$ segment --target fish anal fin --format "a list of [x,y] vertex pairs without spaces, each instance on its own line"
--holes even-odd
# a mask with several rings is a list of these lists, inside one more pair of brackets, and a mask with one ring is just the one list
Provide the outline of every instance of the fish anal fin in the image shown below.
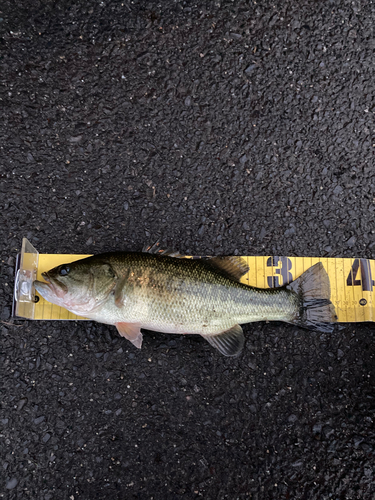
[[229,278],[239,281],[243,275],[249,271],[249,266],[243,258],[235,256],[223,256],[221,257],[215,257],[211,258],[208,262],[214,267],[218,269]]
[[139,349],[141,348],[142,342],[143,337],[140,329],[140,325],[135,323],[118,322],[115,325],[120,335],[124,337],[135,345]]
[[215,335],[202,335],[212,346],[219,350],[219,352],[226,356],[238,356],[241,352],[243,348],[244,344],[244,338],[243,331],[240,325],[238,324],[225,331]]

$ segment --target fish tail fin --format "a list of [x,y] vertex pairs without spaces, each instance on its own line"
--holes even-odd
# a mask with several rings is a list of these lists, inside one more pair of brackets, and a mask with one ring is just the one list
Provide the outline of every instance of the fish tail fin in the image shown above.
[[330,333],[334,330],[334,323],[338,321],[334,306],[330,300],[330,283],[328,275],[322,263],[317,263],[306,271],[298,278],[285,287],[297,294],[299,305],[299,315],[290,323],[312,330]]

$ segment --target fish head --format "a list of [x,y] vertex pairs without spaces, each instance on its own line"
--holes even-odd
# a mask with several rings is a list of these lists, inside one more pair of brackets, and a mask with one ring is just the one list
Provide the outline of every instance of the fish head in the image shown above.
[[109,263],[91,258],[87,258],[68,264],[63,264],[41,274],[45,281],[35,281],[34,284],[36,290],[44,299],[50,302],[63,307],[77,314],[87,314],[93,311],[106,300],[116,284],[116,274]]

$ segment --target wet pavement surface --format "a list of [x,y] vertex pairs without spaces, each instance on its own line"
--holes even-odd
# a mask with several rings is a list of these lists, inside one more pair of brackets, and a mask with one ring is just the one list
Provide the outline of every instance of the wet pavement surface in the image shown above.
[[240,359],[225,359],[199,337],[145,333],[141,352],[119,336],[114,327],[90,322],[33,322],[10,318],[15,257],[25,235],[41,253],[94,253],[113,250],[137,250],[157,240],[186,254],[291,255],[372,258],[375,246],[374,99],[375,6],[369,1],[199,2],[60,1],[3,1],[0,7],[0,205],[1,209],[0,498],[49,500],[60,499],[232,499],[374,499],[375,401],[374,329],[368,324],[351,325],[330,335],[311,332],[279,323],[245,325],[246,346]]

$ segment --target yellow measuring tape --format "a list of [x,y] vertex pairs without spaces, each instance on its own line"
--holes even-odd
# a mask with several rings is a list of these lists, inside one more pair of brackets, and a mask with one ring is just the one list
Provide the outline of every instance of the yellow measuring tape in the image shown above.
[[[357,322],[374,321],[373,296],[375,269],[375,261],[366,259],[341,258],[289,257],[277,256],[244,256],[243,259],[248,263],[249,271],[240,281],[251,286],[262,288],[270,288],[282,286],[296,279],[305,271],[316,263],[321,262],[327,271],[330,280],[331,290],[331,300],[335,307],[339,322]],[[52,304],[40,297],[35,306],[33,319],[45,320],[49,319],[62,320],[84,319],[73,314],[62,308]],[[89,256],[90,255],[62,254],[39,254],[39,258],[37,270],[37,280],[43,280],[41,273],[61,264],[72,262]],[[20,310],[17,315],[22,316]]]

